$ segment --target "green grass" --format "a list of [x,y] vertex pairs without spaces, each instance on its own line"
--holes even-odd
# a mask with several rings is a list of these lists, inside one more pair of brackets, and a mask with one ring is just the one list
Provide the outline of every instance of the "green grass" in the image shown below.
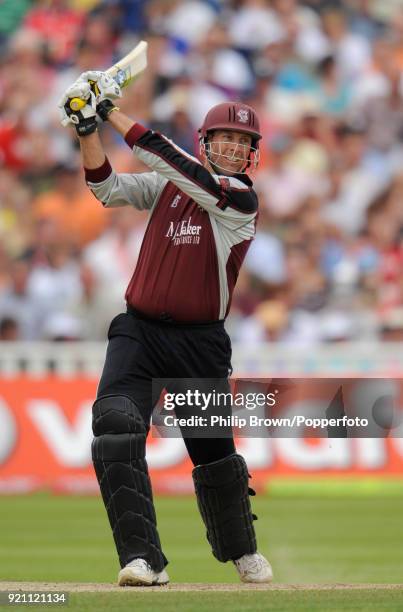
[[[221,593],[206,592],[200,593],[139,593],[133,588],[130,593],[72,593],[67,606],[35,607],[36,611],[57,610],[68,612],[75,610],[82,612],[104,611],[123,612],[217,612],[258,612],[262,611],[293,612],[323,612],[327,611],[344,612],[360,611],[379,612],[397,612],[403,610],[403,591],[377,592],[366,590],[342,592],[304,592],[300,593],[286,592]],[[26,606],[14,606],[8,609],[26,610]]]
[[304,611],[308,612],[330,610],[338,611],[363,610],[377,612],[403,610],[403,590],[398,592],[382,593],[366,590],[358,592],[307,592],[299,593],[285,592],[224,593],[168,593],[163,596],[163,605],[160,593],[124,593],[95,595],[89,594],[75,595],[71,597],[71,602],[66,612],[77,604],[79,609],[85,611],[100,610],[132,610],[136,612],[146,612],[163,610],[163,612],[177,612],[181,610],[188,612],[240,612],[253,612],[271,610],[277,610]]
[[[403,557],[401,545],[403,538],[403,496],[358,498],[338,497],[275,497],[259,496],[253,500],[254,511],[260,516],[256,526],[260,550],[267,555],[273,565],[276,583],[403,583]],[[0,557],[1,581],[89,582],[114,582],[119,568],[105,512],[100,498],[51,496],[44,493],[30,496],[0,497]],[[72,593],[70,606],[60,609],[104,610],[159,610],[210,611],[219,607],[220,611],[275,610],[403,610],[403,590],[386,592],[342,591],[215,593],[211,591],[200,593]],[[171,560],[168,569],[172,582],[237,583],[237,577],[231,564],[220,564],[211,555],[194,499],[190,497],[156,498],[160,532],[165,554]]]
[[[205,592],[199,593],[154,592],[143,593],[131,588],[130,592],[114,593],[71,593],[67,606],[34,606],[36,610],[44,611],[57,609],[66,611],[77,610],[81,612],[108,611],[163,612],[224,612],[252,612],[263,611],[292,612],[296,611],[315,612],[333,611],[342,612],[358,611],[365,612],[397,612],[403,610],[403,590],[389,591],[376,591],[370,590],[326,592],[325,591],[281,592],[277,591],[242,593]],[[13,609],[24,610],[27,606],[13,606]]]

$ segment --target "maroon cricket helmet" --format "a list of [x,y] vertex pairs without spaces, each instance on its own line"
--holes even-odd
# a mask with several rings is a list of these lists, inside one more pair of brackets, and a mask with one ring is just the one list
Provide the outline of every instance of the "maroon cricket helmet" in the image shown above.
[[226,102],[213,106],[207,114],[202,125],[199,129],[200,138],[205,139],[208,132],[215,130],[230,130],[248,134],[252,137],[252,145],[257,148],[258,142],[262,137],[260,130],[259,120],[254,110],[249,106],[245,104],[237,102]]

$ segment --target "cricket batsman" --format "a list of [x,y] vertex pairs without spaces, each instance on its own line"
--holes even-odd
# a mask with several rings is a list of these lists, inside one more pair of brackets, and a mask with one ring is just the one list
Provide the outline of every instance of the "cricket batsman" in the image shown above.
[[[122,95],[119,85],[103,71],[84,72],[65,92],[59,103],[63,125],[74,124],[78,134],[87,184],[98,200],[106,207],[131,206],[138,210],[149,210],[149,218],[137,264],[126,292],[127,311],[116,316],[110,325],[106,358],[93,409],[93,463],[112,530],[121,566],[117,582],[122,586],[168,584],[167,559],[163,552],[158,532],[151,485],[146,459],[146,441],[153,409],[151,383],[153,379],[227,379],[231,371],[231,343],[224,325],[240,268],[255,233],[258,201],[247,171],[258,164],[260,132],[259,121],[253,109],[244,104],[233,102],[218,104],[208,112],[200,129],[200,161],[186,153],[162,135],[144,127],[121,112],[114,102]],[[249,474],[245,460],[236,451],[231,431],[229,437],[183,437],[194,468],[192,473],[198,505],[214,556],[221,562],[233,561],[242,582],[263,583],[272,581],[272,571],[269,562],[258,552],[249,495],[255,492],[248,487]],[[150,172],[134,174],[116,174],[105,155],[97,128],[101,120],[106,121],[123,137],[133,153],[150,168]],[[81,110],[72,112],[70,101],[78,97],[87,102]]]

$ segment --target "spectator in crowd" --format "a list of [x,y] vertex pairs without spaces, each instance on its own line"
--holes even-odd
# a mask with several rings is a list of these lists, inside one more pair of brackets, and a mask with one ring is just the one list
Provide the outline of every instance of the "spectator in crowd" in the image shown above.
[[53,187],[38,195],[32,202],[32,208],[34,220],[39,223],[49,221],[54,223],[58,231],[63,233],[72,246],[79,248],[98,238],[106,224],[106,219],[102,209],[98,206],[91,195],[85,187],[82,175],[77,166],[65,164],[58,164],[51,169],[53,180]]
[[40,339],[38,325],[41,319],[41,305],[30,293],[28,285],[30,281],[31,266],[26,258],[19,258],[10,262],[9,275],[9,282],[0,293],[0,317],[4,320],[12,319],[18,332],[19,339],[29,340]]
[[0,320],[0,341],[15,341],[19,339],[19,332],[18,325],[15,319],[10,317],[6,317]]

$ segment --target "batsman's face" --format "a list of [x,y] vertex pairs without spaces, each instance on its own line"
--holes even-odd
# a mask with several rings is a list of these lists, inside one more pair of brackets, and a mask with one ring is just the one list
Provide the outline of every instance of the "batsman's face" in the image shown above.
[[243,171],[248,161],[249,154],[251,150],[251,145],[252,139],[250,135],[241,132],[231,131],[217,130],[210,135],[207,145],[209,149],[209,161],[227,174],[231,175]]

